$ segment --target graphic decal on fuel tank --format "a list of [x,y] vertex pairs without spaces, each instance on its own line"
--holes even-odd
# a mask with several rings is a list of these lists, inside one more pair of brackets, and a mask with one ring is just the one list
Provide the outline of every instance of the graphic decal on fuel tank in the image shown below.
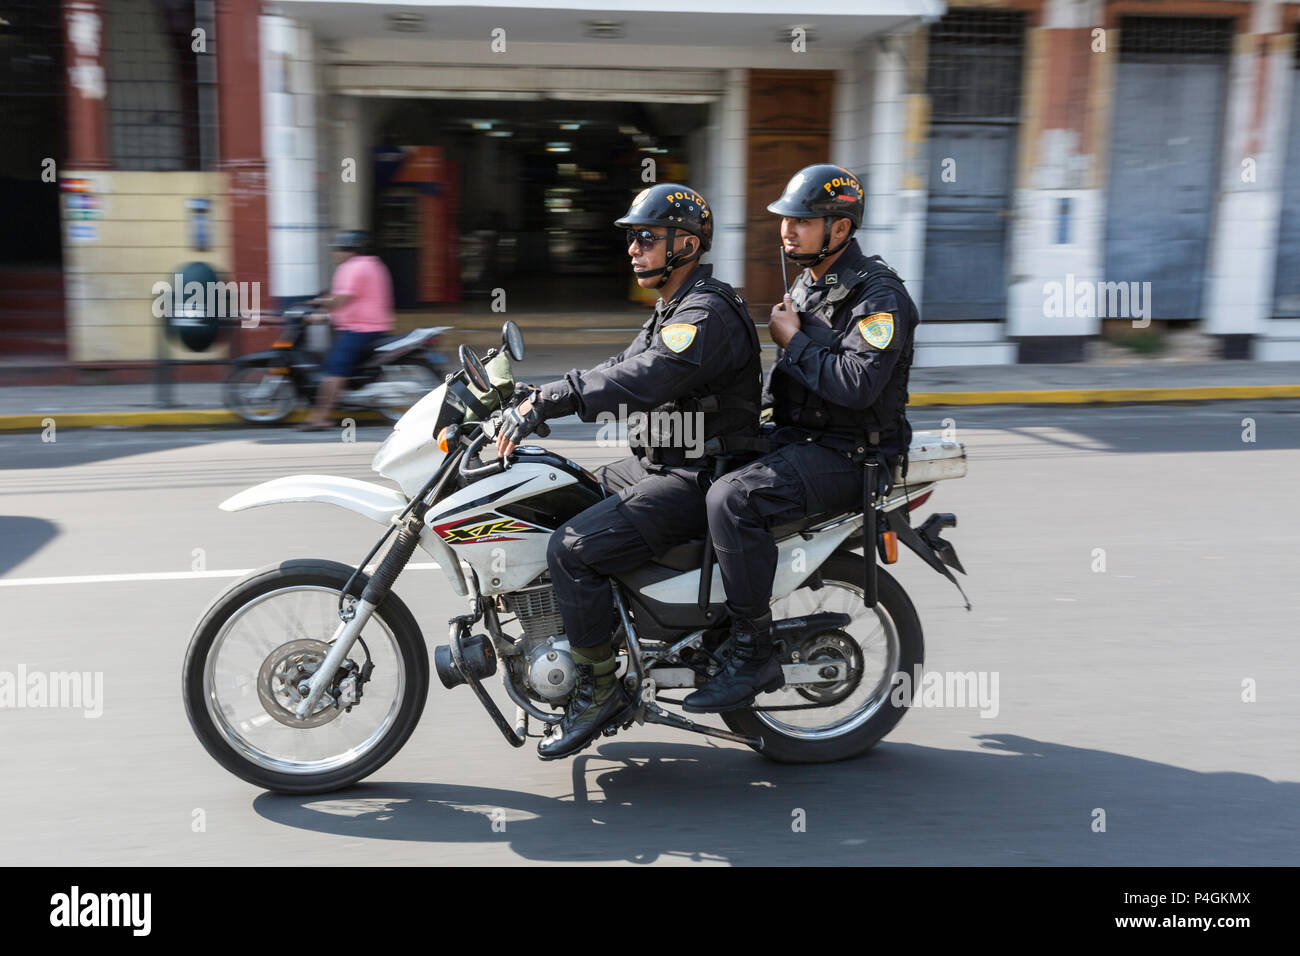
[[433,530],[449,544],[482,543],[518,540],[518,534],[551,534],[549,530],[512,518],[490,513],[477,515],[455,521],[433,526]]

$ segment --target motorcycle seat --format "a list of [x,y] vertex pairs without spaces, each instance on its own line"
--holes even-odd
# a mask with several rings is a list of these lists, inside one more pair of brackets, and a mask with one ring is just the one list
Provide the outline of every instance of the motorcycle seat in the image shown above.
[[[703,561],[704,539],[694,539],[669,549],[651,560],[655,563],[678,571],[689,571],[698,569]],[[829,520],[837,516],[830,514],[817,514],[774,526],[772,530],[775,538],[778,542],[813,526]]]
[[403,336],[386,334],[365,347],[358,355],[356,365],[358,369],[367,364],[378,364],[383,357],[379,349],[398,340]]

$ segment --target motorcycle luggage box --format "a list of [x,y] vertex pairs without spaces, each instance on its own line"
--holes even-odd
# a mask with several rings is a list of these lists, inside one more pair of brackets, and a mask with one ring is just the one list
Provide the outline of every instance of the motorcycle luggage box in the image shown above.
[[[912,437],[908,455],[909,466],[906,481],[912,485],[965,476],[967,469],[964,445],[953,439],[946,439],[938,432],[915,432]],[[895,468],[894,484],[901,487],[903,480],[900,466]]]

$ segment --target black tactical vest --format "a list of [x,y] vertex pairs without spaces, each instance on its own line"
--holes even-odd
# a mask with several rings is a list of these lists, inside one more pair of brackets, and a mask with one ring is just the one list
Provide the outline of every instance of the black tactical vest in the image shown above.
[[900,345],[902,352],[890,378],[874,404],[866,409],[852,409],[829,402],[788,375],[773,374],[770,381],[773,404],[773,420],[779,426],[792,426],[816,435],[819,442],[851,453],[866,447],[882,448],[890,456],[905,451],[910,443],[911,431],[905,412],[908,396],[908,381],[913,354],[913,338],[918,319],[901,279],[879,256],[870,256],[856,271],[839,270],[840,283],[813,304],[813,310],[831,306],[827,322],[841,336],[850,324],[852,308],[870,292],[884,287],[893,291],[908,314],[898,314],[895,334],[905,336]]
[[[650,340],[672,321],[672,316],[686,299],[707,294],[715,321],[727,323],[727,334],[748,337],[749,358],[740,368],[723,371],[704,388],[653,409],[650,418],[652,440],[649,447],[629,443],[635,453],[650,465],[665,467],[711,467],[715,456],[748,449],[758,434],[762,374],[761,349],[755,325],[750,317],[743,298],[728,284],[711,276],[698,279],[677,302],[647,323]],[[695,419],[687,427],[685,416],[702,415],[702,435],[694,429]],[[687,457],[688,450],[693,456],[698,448],[704,453],[696,457]],[[688,435],[676,429],[693,428]]]

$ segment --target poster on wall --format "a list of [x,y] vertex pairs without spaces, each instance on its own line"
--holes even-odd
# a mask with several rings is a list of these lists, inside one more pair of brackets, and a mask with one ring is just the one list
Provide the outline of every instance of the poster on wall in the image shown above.
[[64,204],[64,220],[67,224],[67,236],[69,243],[78,244],[93,243],[99,240],[99,227],[97,221],[101,219],[103,213],[101,197],[94,181],[87,178],[67,178],[62,180],[61,187],[65,195]]
[[460,302],[456,212],[458,200],[455,165],[446,160],[441,146],[405,146],[383,150],[376,154],[376,181],[381,219],[379,231],[381,245],[391,261],[399,303],[409,307],[417,304]]

